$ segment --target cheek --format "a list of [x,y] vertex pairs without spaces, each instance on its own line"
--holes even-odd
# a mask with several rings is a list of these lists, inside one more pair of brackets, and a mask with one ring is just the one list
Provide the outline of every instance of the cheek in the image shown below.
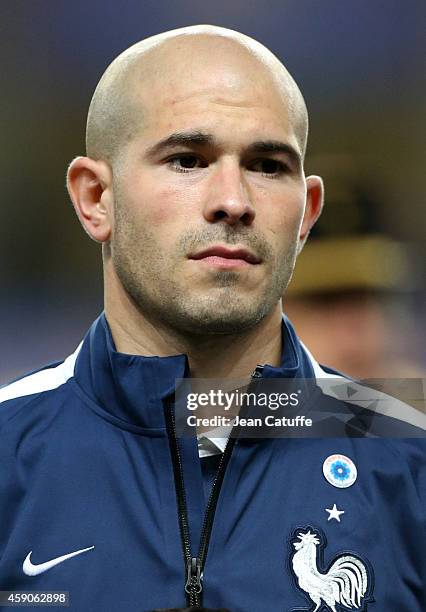
[[291,199],[287,198],[274,201],[272,207],[267,208],[269,213],[264,219],[264,226],[267,227],[271,235],[280,243],[288,243],[293,241],[298,236],[303,218],[304,208],[304,201],[300,198],[295,198]]
[[149,202],[142,200],[141,204],[144,209],[144,218],[152,227],[161,226],[166,226],[179,225],[182,219],[188,211],[188,200],[182,192],[182,191],[172,187],[167,186],[150,193]]

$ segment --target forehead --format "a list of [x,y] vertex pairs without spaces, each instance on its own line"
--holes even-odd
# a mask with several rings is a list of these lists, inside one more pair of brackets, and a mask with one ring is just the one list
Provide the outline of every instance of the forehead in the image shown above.
[[277,130],[291,138],[294,132],[293,105],[292,92],[283,75],[243,48],[236,48],[235,43],[227,41],[219,41],[216,49],[213,40],[205,40],[194,45],[182,44],[169,49],[161,49],[155,58],[148,58],[134,74],[131,85],[131,93],[135,112],[140,112],[140,126],[145,136],[162,138],[170,131],[200,128],[228,132],[232,129],[233,136],[262,131],[270,137],[278,136]]

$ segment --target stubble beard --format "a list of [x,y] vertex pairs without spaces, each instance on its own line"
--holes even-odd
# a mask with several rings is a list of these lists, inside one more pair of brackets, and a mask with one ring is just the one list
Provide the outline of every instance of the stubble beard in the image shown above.
[[191,290],[177,281],[171,263],[159,252],[157,243],[152,233],[144,227],[143,236],[121,205],[116,205],[115,233],[111,251],[115,271],[124,289],[142,316],[156,325],[167,328],[178,334],[195,336],[239,334],[253,328],[270,313],[284,293],[292,274],[296,257],[297,240],[292,241],[282,252],[274,256],[272,250],[264,239],[254,236],[245,228],[239,232],[224,224],[200,231],[187,233],[178,241],[176,261],[182,261],[186,253],[190,252],[190,246],[198,246],[198,250],[215,241],[222,241],[232,244],[242,243],[252,248],[263,260],[262,264],[270,268],[270,281],[263,293],[238,291],[238,286],[241,282],[240,273],[235,271],[211,271],[210,288],[203,292]]

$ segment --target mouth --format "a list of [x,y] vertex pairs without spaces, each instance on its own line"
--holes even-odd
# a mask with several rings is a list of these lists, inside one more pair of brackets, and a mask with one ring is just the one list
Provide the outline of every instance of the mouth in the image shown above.
[[244,248],[235,248],[235,249],[217,245],[187,256],[191,260],[199,261],[202,263],[209,264],[216,267],[229,268],[241,267],[260,264],[261,262],[260,258],[250,251]]

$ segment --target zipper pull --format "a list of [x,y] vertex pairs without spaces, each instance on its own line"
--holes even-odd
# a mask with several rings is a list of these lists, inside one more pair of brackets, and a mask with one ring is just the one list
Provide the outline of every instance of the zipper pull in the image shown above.
[[258,365],[252,373],[251,376],[252,379],[257,379],[262,378],[263,374],[264,365]]
[[191,594],[200,594],[202,590],[202,581],[201,564],[199,558],[190,558],[187,563],[187,578],[185,588],[186,593]]

